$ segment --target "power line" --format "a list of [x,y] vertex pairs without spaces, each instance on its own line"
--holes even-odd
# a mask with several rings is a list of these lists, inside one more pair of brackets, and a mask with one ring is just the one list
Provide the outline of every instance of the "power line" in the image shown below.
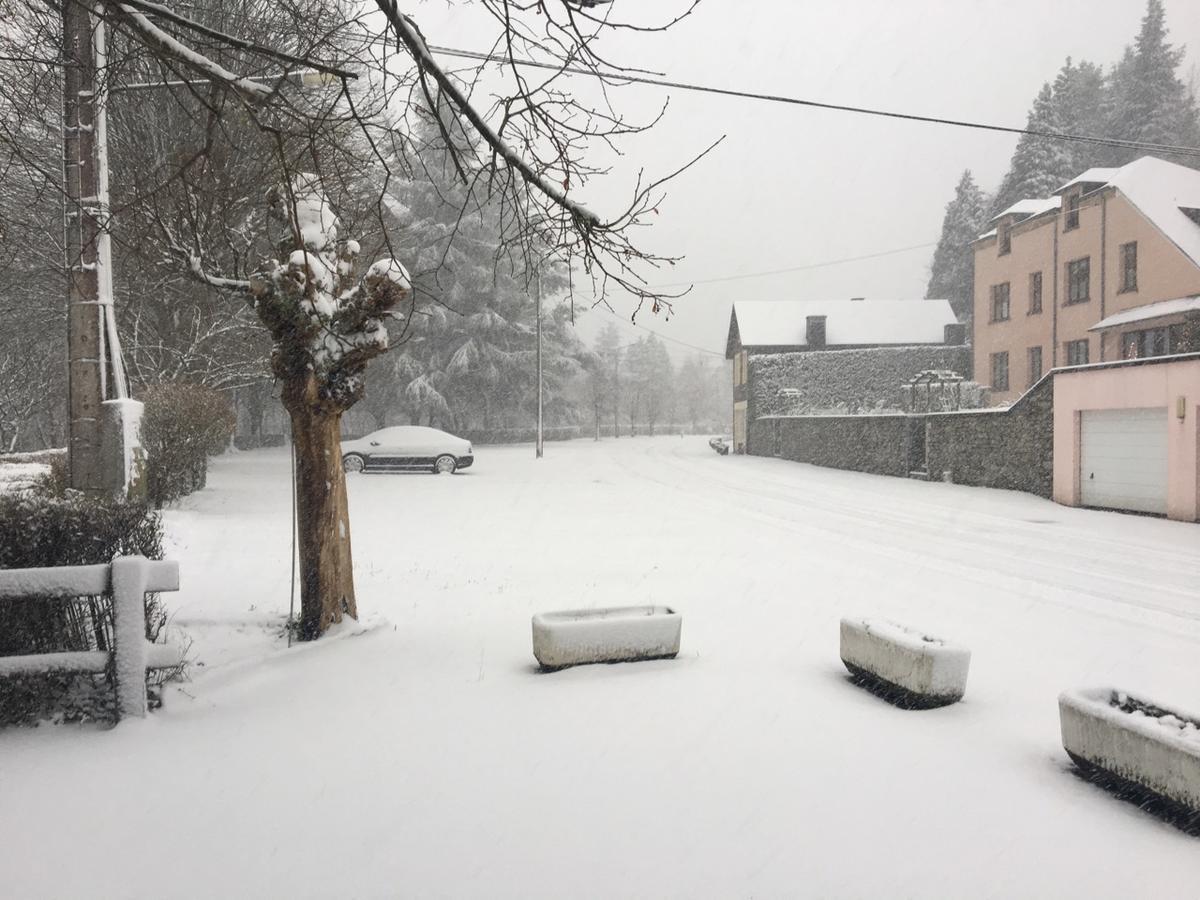
[[[936,241],[922,244],[882,251],[874,253],[782,268],[695,281],[653,285],[647,287],[651,289],[700,284],[719,283],[751,278],[809,270],[836,265],[873,259],[936,246]],[[706,354],[724,358],[724,353],[697,346],[660,333],[634,322],[626,322],[636,328],[639,328],[664,340]],[[628,321],[605,306],[605,311],[622,321]]]
[[869,254],[783,268],[731,275],[693,281],[648,285],[647,289],[655,289],[726,282],[810,270],[842,264],[869,260],[937,246],[937,242],[926,243]]
[[429,45],[429,50],[436,54],[509,65],[538,68],[623,82],[646,84],[704,93],[880,117],[1018,135],[1026,135],[1070,142],[1093,144],[1200,158],[1200,148],[1040,130],[1005,126],[979,122],[818,101],[808,99],[683,82],[625,72],[603,72],[590,69],[439,46]]
[[636,322],[627,320],[606,306],[604,310],[619,320],[651,334],[662,340],[702,353],[724,359],[725,354],[685,342],[675,338],[662,334]]

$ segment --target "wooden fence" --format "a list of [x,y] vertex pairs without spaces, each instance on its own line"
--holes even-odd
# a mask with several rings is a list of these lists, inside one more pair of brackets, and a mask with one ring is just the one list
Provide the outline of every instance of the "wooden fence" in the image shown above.
[[82,596],[111,595],[113,610],[113,651],[76,651],[0,657],[0,678],[61,672],[101,674],[111,670],[115,684],[118,717],[144,717],[147,711],[146,672],[147,668],[170,668],[182,662],[182,652],[178,647],[151,643],[145,639],[145,594],[179,590],[179,569],[176,561],[152,561],[139,556],[117,558],[111,564],[0,570],[0,602],[16,599],[34,599],[44,602],[65,602]]

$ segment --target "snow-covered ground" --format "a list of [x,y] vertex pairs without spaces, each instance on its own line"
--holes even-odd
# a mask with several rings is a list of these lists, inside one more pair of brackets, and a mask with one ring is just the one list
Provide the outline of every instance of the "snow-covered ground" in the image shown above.
[[[0,732],[0,892],[7,896],[802,897],[1116,897],[1185,896],[1200,877],[1200,842],[1073,777],[1059,741],[1056,695],[1065,688],[1113,684],[1169,706],[1200,707],[1200,527],[1167,521],[1064,508],[1031,496],[830,471],[774,460],[716,456],[700,437],[550,444],[539,462],[530,447],[479,448],[476,466],[459,476],[370,475],[351,478],[350,494],[361,623],[316,644],[286,650],[279,630],[290,596],[287,452],[262,450],[218,459],[206,489],[166,516],[172,553],[181,562],[183,591],[166,597],[200,664],[156,716],[107,731],[61,727]],[[900,711],[848,683],[837,653],[841,615],[879,616],[911,624],[971,648],[966,699],[939,711]],[[539,610],[667,603],[683,611],[683,648],[677,660],[537,672],[531,653],[530,615]]]

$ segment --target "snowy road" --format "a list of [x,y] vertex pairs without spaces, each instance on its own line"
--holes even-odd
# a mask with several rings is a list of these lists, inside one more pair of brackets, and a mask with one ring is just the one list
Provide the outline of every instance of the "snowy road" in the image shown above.
[[[185,589],[168,600],[203,666],[152,720],[102,732],[64,728],[0,732],[0,871],[6,896],[79,896],[97,871],[112,873],[106,896],[701,897],[1126,897],[1174,895],[1200,877],[1200,843],[1073,777],[1059,743],[1056,697],[1062,688],[1112,683],[1184,707],[1200,708],[1200,527],[1062,507],[1030,496],[837,472],[773,460],[717,457],[696,437],[551,444],[540,462],[529,447],[479,449],[477,467],[457,477],[357,475],[349,485],[362,624],[317,644],[287,651],[277,634],[289,595],[287,454],[267,450],[219,459],[206,490],[166,517]],[[847,614],[890,616],[962,642],[974,650],[966,700],[952,708],[901,712],[848,684],[837,656],[837,620]],[[530,652],[529,616],[537,610],[647,602],[672,604],[684,612],[683,650],[676,660],[538,674]]]

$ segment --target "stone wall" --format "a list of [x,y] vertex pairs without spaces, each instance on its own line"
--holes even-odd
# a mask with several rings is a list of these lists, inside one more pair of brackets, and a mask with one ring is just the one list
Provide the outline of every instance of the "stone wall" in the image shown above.
[[880,414],[857,416],[828,415],[768,417],[754,420],[749,427],[748,452],[753,455],[772,456],[828,467],[898,476],[906,476],[915,426],[920,424],[918,417],[901,414]]
[[946,477],[955,483],[1025,491],[1048,498],[1052,495],[1053,472],[1053,377],[1046,377],[1005,412],[932,413],[924,417],[926,421],[928,471],[932,479],[939,480]]
[[916,345],[912,346],[800,352],[750,356],[750,389],[748,418],[772,415],[806,415],[816,413],[836,413],[853,414],[877,411],[899,411],[903,409],[903,386],[919,373],[928,370],[949,370],[966,375],[970,372],[971,350],[969,346]]
[[887,414],[872,415],[760,416],[749,424],[748,452],[753,455],[772,456],[829,467],[901,477],[923,469],[932,480],[943,480],[948,472],[953,483],[1027,491],[1045,497],[1051,497],[1053,466],[1053,376],[1047,376],[1010,408],[919,415]]

